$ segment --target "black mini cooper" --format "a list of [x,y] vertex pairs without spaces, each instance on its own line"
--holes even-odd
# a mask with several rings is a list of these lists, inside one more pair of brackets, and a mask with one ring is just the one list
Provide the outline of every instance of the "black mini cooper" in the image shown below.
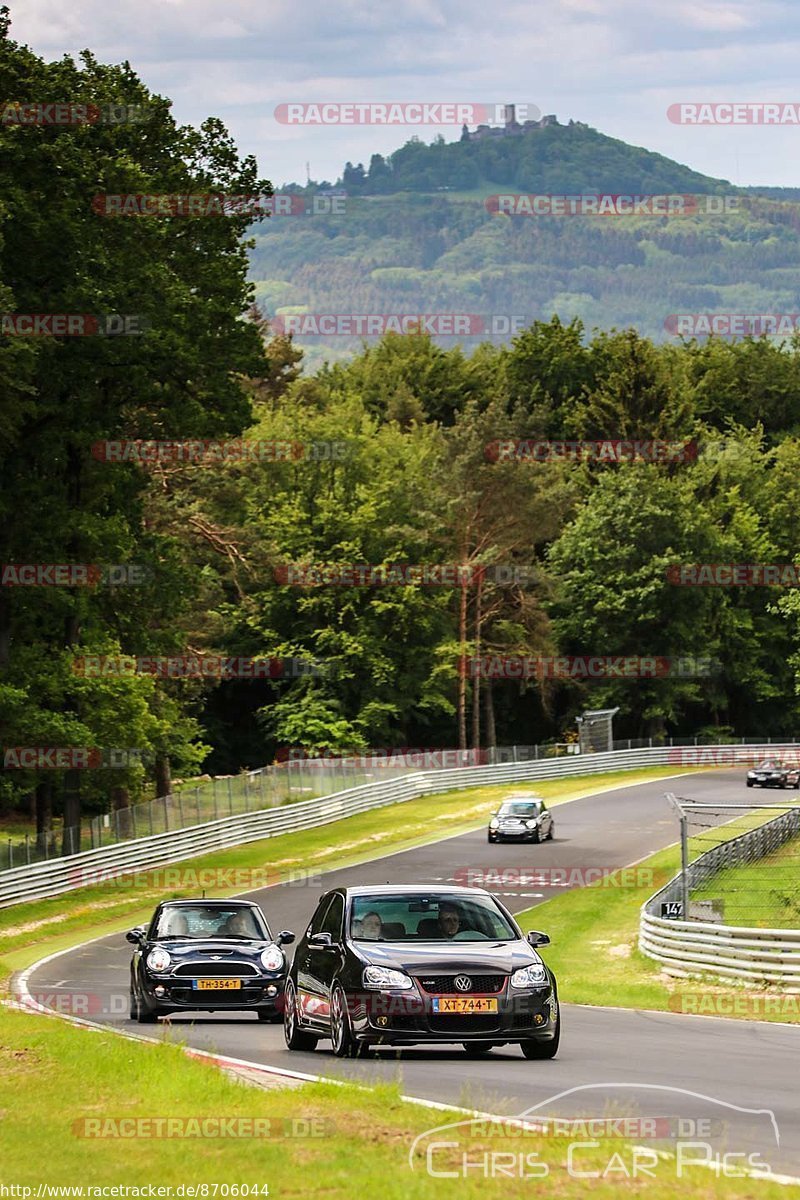
[[158,1016],[176,1012],[254,1010],[261,1020],[281,1021],[287,962],[281,947],[294,941],[294,934],[283,930],[275,939],[258,904],[236,900],[176,900],[159,903],[148,927],[133,928],[125,936],[135,947],[130,968],[130,1018],[141,1023],[154,1023]]
[[319,1039],[330,1038],[336,1056],[352,1058],[371,1046],[461,1042],[468,1054],[481,1054],[500,1044],[518,1043],[527,1059],[550,1059],[556,1054],[561,1032],[556,980],[534,948],[550,943],[546,933],[523,934],[511,915],[493,895],[476,888],[385,885],[337,888],[324,895],[298,947],[287,979],[284,1012],[284,1034],[290,1050],[313,1050]]

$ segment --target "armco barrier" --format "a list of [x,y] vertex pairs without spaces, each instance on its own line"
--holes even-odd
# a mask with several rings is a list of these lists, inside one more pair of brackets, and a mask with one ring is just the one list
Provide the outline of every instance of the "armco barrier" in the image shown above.
[[[644,954],[662,964],[668,973],[680,975],[709,973],[721,979],[736,979],[744,982],[778,984],[785,988],[800,988],[800,930],[765,929],[696,921],[668,919],[655,915],[662,903],[682,899],[682,882],[680,873],[644,904],[640,916],[639,947]],[[800,832],[800,809],[793,809],[729,841],[714,847],[688,866],[688,885],[690,890],[706,883],[721,869],[750,862],[772,852]]]
[[482,785],[542,780],[633,769],[639,767],[670,765],[679,770],[693,765],[693,754],[702,755],[701,765],[713,764],[715,751],[721,764],[734,761],[734,750],[749,756],[781,752],[779,744],[746,747],[706,746],[697,748],[658,747],[569,756],[543,760],[412,773],[389,782],[369,783],[328,796],[224,818],[188,828],[133,840],[0,872],[0,907],[61,894],[85,885],[90,872],[111,876],[161,866],[213,851],[284,833],[311,828],[378,807],[439,792]]
[[565,758],[411,773],[392,781],[367,784],[324,797],[225,818],[189,828],[120,843],[64,857],[0,872],[0,907],[60,894],[86,885],[90,873],[109,876],[161,866],[213,851],[284,833],[311,828],[378,807],[452,789],[519,781],[533,781],[661,765],[674,761],[675,750],[667,747],[571,756]]

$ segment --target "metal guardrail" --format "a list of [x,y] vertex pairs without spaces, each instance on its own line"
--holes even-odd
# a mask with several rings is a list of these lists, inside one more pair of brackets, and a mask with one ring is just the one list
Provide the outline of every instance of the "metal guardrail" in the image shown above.
[[[683,975],[709,973],[722,979],[735,979],[757,983],[773,983],[788,987],[800,987],[800,930],[771,929],[667,918],[655,915],[662,903],[682,899],[684,885],[680,872],[641,907],[639,945],[641,952],[664,965],[668,973]],[[793,809],[708,851],[688,867],[688,889],[700,887],[722,869],[745,864],[770,854],[800,832],[800,809]]]
[[676,751],[668,746],[649,749],[617,751],[497,765],[446,769],[411,773],[394,780],[367,784],[322,797],[301,801],[274,808],[230,816],[186,829],[179,829],[0,872],[0,907],[61,894],[109,878],[165,865],[217,850],[316,826],[393,803],[453,789],[520,781],[534,781],[668,764],[673,761]]

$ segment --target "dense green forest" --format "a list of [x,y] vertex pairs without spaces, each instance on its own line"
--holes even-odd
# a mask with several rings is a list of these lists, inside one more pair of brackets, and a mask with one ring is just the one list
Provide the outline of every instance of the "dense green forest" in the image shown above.
[[[788,207],[751,200],[747,216],[723,224],[570,224],[568,233],[481,214],[480,205],[423,197],[365,200],[359,231],[331,231],[323,218],[263,222],[248,248],[249,215],[104,220],[91,210],[97,193],[247,193],[270,190],[215,119],[196,130],[176,126],[167,100],[149,94],[129,67],[106,67],[92,58],[47,64],[13,42],[2,24],[0,78],[5,96],[141,104],[149,115],[140,125],[4,128],[0,142],[0,292],[6,313],[128,313],[146,318],[137,337],[0,337],[0,522],[3,564],[134,564],[144,569],[135,586],[0,586],[0,720],[3,747],[135,747],[142,761],[84,772],[80,789],[65,786],[65,770],[4,770],[0,800],[6,813],[35,806],[41,823],[167,791],[172,775],[229,772],[270,762],[283,746],[349,751],[376,746],[480,746],[559,739],[584,708],[618,704],[617,736],[694,733],[706,726],[774,736],[799,730],[800,594],[784,587],[676,587],[669,569],[680,563],[791,563],[797,555],[800,502],[800,339],[656,343],[634,328],[593,334],[579,319],[535,319],[507,345],[439,346],[425,333],[389,335],[344,361],[313,369],[290,337],[274,336],[255,305],[248,264],[278,258],[286,288],[308,292],[322,310],[329,295],[378,313],[389,293],[420,305],[419,281],[445,260],[471,310],[515,311],[534,277],[554,295],[573,284],[586,294],[603,280],[626,294],[631,326],[640,316],[640,279],[667,294],[671,270],[686,266],[682,300],[694,307],[761,299],[780,276],[786,305],[795,300],[796,222]],[[598,680],[470,678],[459,664],[476,656],[558,655],[696,656],[717,663],[712,674]],[[224,681],[77,670],[87,657],[210,655],[293,661],[299,669]],[[492,452],[499,441],[611,438],[698,443],[686,461],[535,460]],[[288,568],[399,564],[469,565],[471,581],[461,586],[293,584]],[[199,461],[103,451],[105,443],[205,441],[242,438],[268,452]],[[364,282],[388,267],[386,241],[406,265],[391,281]]]

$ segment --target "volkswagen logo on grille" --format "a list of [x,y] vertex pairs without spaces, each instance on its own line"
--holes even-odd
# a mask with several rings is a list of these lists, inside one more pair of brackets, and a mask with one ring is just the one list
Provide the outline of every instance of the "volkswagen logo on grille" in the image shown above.
[[472,987],[472,982],[471,978],[465,975],[460,975],[455,977],[454,984],[457,989],[462,992],[470,991]]

